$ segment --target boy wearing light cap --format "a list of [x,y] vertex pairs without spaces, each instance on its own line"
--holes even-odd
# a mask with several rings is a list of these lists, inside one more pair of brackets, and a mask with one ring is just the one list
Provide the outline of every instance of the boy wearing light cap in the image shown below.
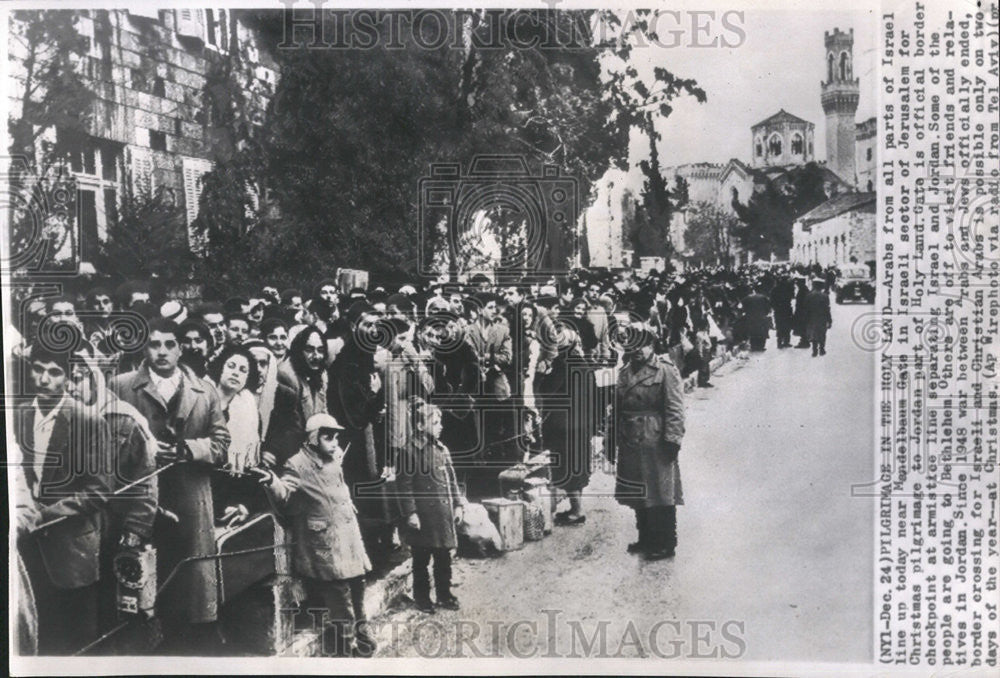
[[287,461],[280,477],[265,469],[255,469],[273,500],[293,521],[293,565],[295,573],[304,578],[307,587],[324,601],[331,619],[335,653],[339,656],[372,656],[376,645],[368,632],[364,609],[365,575],[372,568],[363,543],[350,490],[344,479],[342,466],[345,450],[340,447],[338,438],[345,429],[329,414],[317,413],[306,421],[307,440],[302,449]]

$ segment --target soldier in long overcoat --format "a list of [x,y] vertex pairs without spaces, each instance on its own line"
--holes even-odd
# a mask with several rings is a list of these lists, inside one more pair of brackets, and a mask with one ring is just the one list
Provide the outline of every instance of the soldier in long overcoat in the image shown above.
[[627,549],[632,553],[643,552],[648,560],[673,557],[677,541],[676,530],[676,506],[683,503],[678,455],[684,432],[684,410],[682,380],[677,369],[665,356],[655,357],[653,350],[656,335],[647,330],[636,334],[635,348],[629,352],[627,365],[620,370],[616,391],[617,474],[616,499],[635,510],[639,539]]

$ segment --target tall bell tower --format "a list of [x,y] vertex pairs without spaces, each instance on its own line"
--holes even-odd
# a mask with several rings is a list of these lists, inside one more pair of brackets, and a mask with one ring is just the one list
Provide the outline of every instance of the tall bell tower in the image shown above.
[[853,28],[846,33],[834,27],[833,32],[825,32],[826,81],[821,83],[821,101],[826,117],[826,144],[827,166],[850,185],[855,186],[855,116],[859,100],[859,79],[853,77]]

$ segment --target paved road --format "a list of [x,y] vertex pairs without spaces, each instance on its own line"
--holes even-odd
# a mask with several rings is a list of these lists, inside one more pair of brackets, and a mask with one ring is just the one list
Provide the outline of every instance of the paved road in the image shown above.
[[[850,341],[851,323],[870,306],[835,307],[827,357],[814,359],[807,350],[769,348],[741,365],[731,364],[713,378],[717,387],[687,395],[688,430],[680,456],[686,504],[679,509],[679,547],[675,560],[648,563],[624,551],[634,536],[633,514],[606,496],[587,498],[588,520],[584,526],[558,528],[550,537],[495,560],[457,560],[455,590],[463,609],[426,618],[404,604],[379,621],[380,657],[447,656],[657,656],[741,656],[748,660],[870,661],[871,654],[873,503],[850,496],[850,485],[872,480],[874,362],[871,354],[863,352]],[[600,471],[594,475],[589,492],[606,495],[613,487],[613,477]]]

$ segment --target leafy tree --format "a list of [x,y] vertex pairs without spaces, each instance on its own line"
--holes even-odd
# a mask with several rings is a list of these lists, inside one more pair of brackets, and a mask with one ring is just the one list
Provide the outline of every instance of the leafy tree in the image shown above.
[[[9,119],[10,151],[12,155],[28,158],[37,163],[44,159],[36,157],[36,141],[49,130],[56,129],[72,132],[85,132],[88,128],[95,96],[81,79],[77,66],[88,50],[87,39],[77,31],[79,12],[59,10],[42,11],[14,11],[8,29],[12,55],[16,56],[20,66],[11,81],[13,94],[16,98],[20,115]],[[49,150],[56,155],[61,149],[54,145]]]
[[688,200],[688,187],[686,179],[680,176],[675,176],[675,190],[670,190],[666,179],[662,174],[656,142],[661,138],[650,120],[646,126],[650,149],[650,159],[641,161],[639,166],[645,178],[640,195],[640,201],[629,234],[633,247],[633,266],[639,266],[639,257],[650,256],[659,256],[669,259],[674,252],[670,238],[670,227],[673,214],[684,207]]
[[101,273],[119,279],[147,279],[159,277],[172,281],[182,280],[191,275],[195,260],[188,243],[184,212],[174,201],[168,200],[163,192],[150,193],[141,189],[137,193],[127,188],[121,196],[116,214],[109,217],[106,238],[99,246],[97,266]]
[[740,226],[739,218],[715,204],[704,202],[696,202],[688,207],[685,237],[685,243],[699,262],[705,264],[719,264],[728,266],[732,264],[732,235]]
[[792,242],[792,225],[796,219],[827,200],[826,185],[831,179],[827,171],[816,163],[809,163],[803,166],[793,167],[777,177],[767,180],[760,190],[755,190],[745,205],[741,203],[734,190],[731,204],[744,225],[735,232],[742,247],[761,259],[770,258],[771,254],[780,259],[787,258]]
[[[372,49],[308,49],[303,40],[299,48],[273,49],[282,74],[267,115],[266,133],[246,145],[252,150],[217,162],[217,171],[206,181],[201,214],[212,213],[200,225],[217,244],[208,259],[214,267],[226,253],[241,252],[233,263],[244,268],[269,262],[301,269],[302,258],[318,258],[327,269],[348,262],[379,274],[414,273],[420,261],[436,260],[453,273],[469,267],[474,248],[459,246],[459,257],[439,255],[453,251],[439,222],[419,224],[419,183],[434,162],[455,162],[466,172],[474,158],[483,154],[515,154],[527,157],[533,173],[550,164],[580,181],[581,209],[590,198],[593,185],[611,166],[626,167],[630,130],[669,116],[671,99],[686,93],[705,99],[697,85],[657,67],[651,82],[644,84],[630,61],[631,37],[648,30],[649,11],[629,14],[626,22],[612,12],[519,11],[518,36],[524,43],[537,36],[540,47],[483,48],[475,38],[492,20],[486,10],[449,14],[451,35],[460,36],[460,44],[426,50],[406,14],[400,21],[386,21],[384,12],[365,12],[379,32],[379,43]],[[248,219],[240,186],[265,176],[282,219],[272,223],[259,215]],[[507,261],[523,244],[523,226],[517,214],[490,214],[486,222]],[[572,223],[546,233],[545,267],[560,267],[574,250]],[[233,240],[273,244],[285,238],[299,239],[296,255],[284,263],[265,252],[251,256]],[[259,12],[252,16],[265,41],[275,48],[285,37],[281,13]],[[598,18],[619,31],[614,37],[596,36],[589,28]],[[389,25],[406,27],[393,35],[404,49],[387,49]],[[652,215],[664,219],[664,204],[651,197]],[[423,253],[414,233],[423,228]],[[281,275],[280,269],[269,266],[270,275]]]
[[[13,11],[8,28],[12,69],[9,95],[14,103],[8,120],[10,165],[7,171],[7,189],[11,193],[8,216],[11,257],[6,264],[14,268],[38,266],[41,262],[35,255],[39,244],[46,249],[38,255],[47,259],[46,270],[58,267],[62,254],[79,246],[73,239],[75,232],[73,197],[77,190],[64,164],[73,136],[87,131],[91,118],[94,95],[81,80],[77,66],[88,50],[87,42],[76,29],[80,13],[71,11]],[[57,136],[51,133],[56,129],[63,133]]]

